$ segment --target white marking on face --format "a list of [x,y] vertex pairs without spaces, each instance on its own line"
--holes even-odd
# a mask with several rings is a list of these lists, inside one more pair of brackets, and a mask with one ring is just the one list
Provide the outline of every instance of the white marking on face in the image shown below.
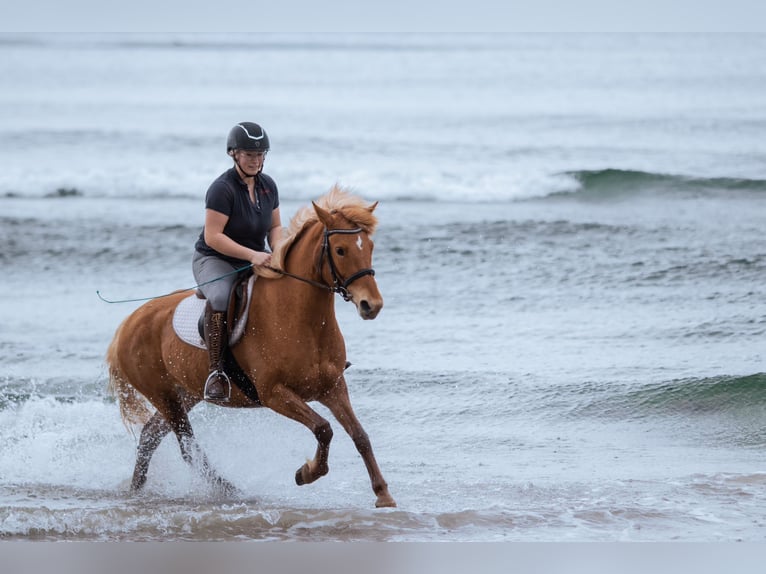
[[362,237],[360,236],[357,237],[357,243],[356,241],[357,246],[360,251],[363,249],[363,244]]

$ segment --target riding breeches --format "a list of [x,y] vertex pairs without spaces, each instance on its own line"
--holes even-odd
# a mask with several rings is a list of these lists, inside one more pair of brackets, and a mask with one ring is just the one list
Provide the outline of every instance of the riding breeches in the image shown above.
[[213,311],[227,311],[229,298],[232,287],[240,274],[232,273],[238,268],[216,256],[205,255],[195,251],[192,263],[193,274],[200,290],[209,302]]

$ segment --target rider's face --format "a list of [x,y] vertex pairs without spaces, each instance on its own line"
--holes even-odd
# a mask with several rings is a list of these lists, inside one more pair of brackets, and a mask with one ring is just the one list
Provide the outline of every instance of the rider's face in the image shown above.
[[266,152],[256,151],[235,151],[235,158],[242,169],[248,174],[257,174],[262,168],[265,160]]

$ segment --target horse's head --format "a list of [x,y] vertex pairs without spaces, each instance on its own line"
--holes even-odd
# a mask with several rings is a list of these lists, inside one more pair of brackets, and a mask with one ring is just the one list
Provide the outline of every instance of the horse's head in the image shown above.
[[383,300],[374,277],[372,266],[372,256],[374,244],[370,236],[376,220],[372,214],[378,202],[369,206],[357,208],[352,212],[348,210],[326,210],[313,203],[318,219],[324,226],[322,273],[344,298],[354,303],[360,316],[366,320],[373,319],[377,316],[383,305]]

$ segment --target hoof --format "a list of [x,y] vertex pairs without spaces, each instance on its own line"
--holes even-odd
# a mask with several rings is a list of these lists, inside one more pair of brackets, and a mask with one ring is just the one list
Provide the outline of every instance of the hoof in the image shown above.
[[229,497],[238,495],[239,491],[232,483],[225,479],[218,477],[220,478],[215,479],[213,483],[214,488],[223,495]]
[[379,495],[377,499],[375,504],[376,508],[393,508],[397,507],[395,500],[388,494],[383,495]]
[[141,481],[133,481],[130,486],[129,491],[131,495],[137,495],[141,493],[145,484],[145,480]]
[[296,484],[300,486],[312,483],[328,473],[329,469],[328,465],[320,466],[312,472],[311,462],[308,462],[296,471],[295,478]]

